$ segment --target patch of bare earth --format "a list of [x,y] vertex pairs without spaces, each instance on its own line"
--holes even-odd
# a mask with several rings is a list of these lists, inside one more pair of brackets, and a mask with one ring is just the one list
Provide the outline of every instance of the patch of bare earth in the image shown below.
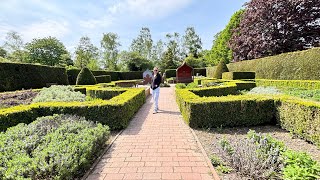
[[[276,126],[257,126],[253,127],[249,127],[227,128],[219,128],[204,130],[194,130],[197,135],[209,158],[213,155],[220,157],[222,161],[222,152],[219,152],[220,147],[219,142],[221,139],[225,138],[231,142],[246,138],[247,133],[250,129],[265,135],[270,134],[274,138],[280,141],[284,142],[287,147],[293,150],[306,152],[313,157],[314,160],[320,161],[320,149],[316,146],[305,141],[305,140],[295,137],[288,132]],[[220,177],[225,180],[244,179],[248,179],[248,177],[244,177],[236,172],[232,172],[228,174],[219,173]]]

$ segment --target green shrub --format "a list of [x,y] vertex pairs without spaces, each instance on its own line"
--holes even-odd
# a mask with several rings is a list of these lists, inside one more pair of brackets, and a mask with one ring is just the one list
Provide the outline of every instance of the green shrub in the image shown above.
[[94,76],[91,71],[87,68],[85,68],[87,67],[83,68],[80,72],[77,77],[76,84],[79,85],[93,85],[97,84],[96,80]]
[[217,66],[213,66],[215,67],[206,67],[206,77],[211,78],[215,77],[214,76],[214,74],[216,70]]
[[[97,99],[93,101],[75,102],[44,102],[29,104],[31,105],[17,106],[13,107],[4,109],[0,109],[0,131],[3,131],[10,127],[17,125],[19,123],[29,123],[38,117],[56,114],[71,114],[85,117],[87,119],[93,121],[97,121],[101,123],[109,126],[111,130],[126,128],[130,120],[133,116],[145,102],[145,88],[127,88],[126,91],[115,97],[109,100],[101,100]],[[98,85],[96,88],[99,89]]]
[[111,81],[111,76],[109,75],[101,75],[99,76],[95,76],[95,80],[96,78],[97,83],[110,83]]
[[119,72],[117,71],[106,71],[107,74],[105,75],[110,75],[111,77],[111,81],[116,81],[121,80],[119,76]]
[[305,99],[309,99],[317,101],[320,101],[320,89],[306,89],[290,88],[282,88],[282,89],[286,95],[287,94],[293,96],[299,97]]
[[38,118],[32,123],[28,125],[24,124],[20,124],[7,130],[6,132],[0,134],[0,179],[74,179],[82,176],[85,169],[90,168],[95,156],[101,151],[110,134],[108,127],[86,121],[84,118],[66,115],[56,115]]
[[166,69],[165,72],[166,78],[176,77],[176,69]]
[[220,61],[219,64],[218,64],[213,76],[213,78],[221,79],[222,77],[222,73],[227,72],[229,72],[228,68],[225,63],[224,61]]
[[179,83],[174,86],[178,89],[185,89],[187,86],[186,85],[182,83]]
[[223,73],[222,74],[222,79],[232,80],[245,79],[255,79],[255,72],[225,72]]
[[197,95],[201,97],[221,96],[234,95],[238,94],[237,87],[236,85],[226,85],[222,86],[216,86],[208,87],[204,88],[190,89],[190,91]]
[[67,72],[68,79],[69,83],[69,85],[76,85],[76,83],[77,77],[81,70],[82,69],[68,69]]
[[108,100],[125,92],[127,90],[115,88],[109,89],[111,88],[98,88],[94,87],[92,88],[87,88],[86,92],[88,96],[92,97],[93,98],[97,98],[105,100]]
[[0,63],[0,92],[5,91],[10,91],[34,88],[32,89],[46,87],[48,83],[55,83],[61,85],[69,85],[66,70],[65,68],[47,66],[43,65],[26,64],[18,63]]
[[276,80],[260,79],[256,79],[255,81],[258,87],[259,86],[266,86],[281,87],[279,88],[284,87],[300,88],[307,89],[320,89],[320,81],[302,80]]
[[194,68],[194,75],[196,76],[198,72],[199,76],[206,76],[206,68]]
[[233,63],[228,64],[229,71],[252,71],[256,73],[256,79],[271,79],[294,80],[320,80],[320,60],[319,62],[320,54],[320,47],[314,48],[308,50],[285,53],[279,55],[267,57],[259,59],[254,60],[250,60]]
[[143,79],[143,72],[141,71],[131,71],[129,72],[119,72],[119,76],[120,80],[132,80],[139,79]]
[[189,89],[194,88],[198,88],[198,84],[196,83],[188,83],[186,87],[187,88]]
[[85,95],[80,92],[75,92],[73,87],[69,86],[52,86],[48,88],[43,88],[39,93],[33,100],[33,103],[38,102],[67,102],[78,101],[80,102],[85,101]]

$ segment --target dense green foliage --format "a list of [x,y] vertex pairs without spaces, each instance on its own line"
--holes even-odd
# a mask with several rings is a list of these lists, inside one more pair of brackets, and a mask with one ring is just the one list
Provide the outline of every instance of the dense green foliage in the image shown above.
[[226,73],[222,73],[222,79],[232,80],[245,79],[255,79],[255,72],[224,72]]
[[100,42],[102,49],[103,47],[103,53],[102,51],[103,57],[103,62],[105,69],[112,70],[118,70],[118,57],[119,51],[118,49],[121,45],[119,41],[119,37],[116,33],[112,33],[110,32],[102,35],[104,36]]
[[97,84],[97,82],[94,76],[91,71],[87,68],[85,68],[87,67],[83,68],[80,72],[77,77],[76,84],[77,85],[93,85]]
[[41,63],[39,64],[54,66],[62,64],[66,64],[66,62],[63,62],[62,56],[68,53],[65,46],[57,39],[53,37],[45,37],[47,38],[36,39],[32,40],[32,42],[26,44],[26,48],[28,52],[28,62],[33,63]]
[[166,78],[176,77],[176,69],[166,69],[165,72]]
[[69,86],[55,86],[55,85],[48,88],[43,88],[39,93],[33,100],[34,104],[36,102],[67,102],[78,101],[80,102],[85,101],[85,95],[80,92],[75,92],[73,87]]
[[229,72],[228,67],[227,67],[225,62],[224,61],[220,61],[219,64],[218,64],[213,76],[213,78],[220,79],[222,78],[222,73],[227,72]]
[[78,68],[82,68],[87,67],[91,69],[92,70],[98,70],[92,67],[97,67],[98,65],[97,59],[99,54],[98,49],[98,48],[94,46],[91,42],[90,38],[86,36],[80,38],[79,44],[76,49],[75,54],[76,54],[75,65]]
[[85,169],[89,168],[97,153],[99,153],[109,137],[109,128],[100,124],[96,124],[79,117],[66,115],[56,115],[38,118],[32,123],[28,125],[22,123],[9,129],[4,133],[0,133],[0,179],[60,179],[74,179],[81,176]]
[[225,61],[223,62],[228,63],[232,61],[233,59],[232,51],[229,46],[229,42],[233,33],[234,29],[238,27],[240,23],[241,18],[244,12],[244,10],[239,10],[233,14],[229,22],[225,28],[222,31],[215,35],[215,39],[214,39],[212,48],[209,53],[209,58],[207,62],[210,66],[216,65],[221,61]]
[[275,55],[282,53],[296,51],[318,46],[320,41],[319,36],[320,25],[319,23],[320,13],[319,9],[320,5],[320,1],[316,0],[311,0],[307,1],[303,0],[288,1],[284,0],[252,0],[246,4],[246,8],[238,28],[237,27],[230,42],[234,57],[234,61],[248,60],[258,58]]
[[25,89],[46,87],[48,83],[55,83],[61,85],[68,85],[68,80],[66,70],[65,68],[54,67],[39,65],[26,64],[14,63],[0,63],[0,91],[9,91]]
[[[195,28],[193,27],[187,27],[185,31],[185,35],[183,37],[183,44],[187,51],[186,54],[192,55],[192,57],[198,57],[199,54],[202,49],[202,42],[200,37],[197,33],[196,35]],[[192,65],[192,67],[197,67],[193,65]],[[204,66],[199,66],[202,67]]]
[[[129,121],[138,110],[145,102],[145,90],[141,88],[132,88],[128,89],[123,89],[127,91],[109,100],[104,100],[98,99],[90,101],[78,102],[45,102],[35,103],[28,105],[18,106],[4,109],[0,109],[0,130],[5,130],[9,127],[14,126],[22,122],[27,123],[31,122],[38,117],[61,113],[82,116],[89,120],[93,121],[97,121],[110,127],[110,129],[120,129],[124,128],[128,125]],[[90,89],[105,90],[110,91],[109,88],[102,88],[98,86],[82,86],[82,88]]]
[[93,98],[97,98],[105,100],[108,100],[125,92],[126,90],[120,88],[104,89],[91,88],[87,88],[86,94],[91,97]]
[[111,81],[111,76],[109,75],[102,75],[98,76],[94,76],[98,84],[99,83],[110,83]]
[[270,86],[282,88],[283,87],[299,88],[306,89],[320,89],[320,81],[304,80],[278,80],[260,79],[255,79],[257,86]]
[[320,101],[320,88],[318,89],[307,89],[291,88],[281,88],[282,91],[286,94],[293,96],[299,97],[304,99],[308,99],[318,101]]
[[320,54],[320,48],[313,48],[311,49],[302,51],[298,51],[289,53],[284,53],[279,55],[262,58],[261,59],[251,60],[233,63],[228,64],[229,72],[236,71],[240,72],[243,71],[251,71],[256,73],[256,79],[272,79],[295,80],[320,80],[320,60],[319,62]]

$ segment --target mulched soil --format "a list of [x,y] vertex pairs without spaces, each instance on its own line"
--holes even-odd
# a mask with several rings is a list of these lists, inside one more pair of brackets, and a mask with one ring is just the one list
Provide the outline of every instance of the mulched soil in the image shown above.
[[31,90],[27,90],[25,91],[21,91],[5,93],[0,93],[0,109],[2,108],[6,108],[19,105],[25,104],[30,104],[34,98],[35,98],[38,93]]
[[[294,136],[287,131],[283,130],[276,126],[257,126],[253,127],[224,128],[224,129],[220,128],[204,130],[200,129],[194,131],[198,137],[208,156],[215,155],[219,157],[223,160],[222,157],[223,157],[221,152],[219,152],[220,146],[218,142],[224,138],[228,139],[230,142],[245,138],[249,129],[254,130],[258,133],[265,134],[263,135],[270,134],[274,138],[283,142],[284,142],[287,147],[294,150],[306,152],[312,156],[314,160],[320,161],[320,149],[316,147],[316,146]],[[228,173],[230,174],[225,174],[219,173],[220,177],[225,180],[244,179],[248,179],[247,177],[243,177],[239,174],[235,172]]]

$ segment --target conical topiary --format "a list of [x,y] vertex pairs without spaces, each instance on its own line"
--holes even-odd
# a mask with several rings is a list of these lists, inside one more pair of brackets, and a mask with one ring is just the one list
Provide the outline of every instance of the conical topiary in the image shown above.
[[77,85],[93,85],[97,84],[96,80],[94,76],[91,71],[87,68],[85,68],[87,67],[83,68],[80,72],[77,77],[76,84]]
[[214,73],[213,78],[221,79],[222,77],[222,73],[225,72],[229,72],[229,71],[224,61],[220,61]]

